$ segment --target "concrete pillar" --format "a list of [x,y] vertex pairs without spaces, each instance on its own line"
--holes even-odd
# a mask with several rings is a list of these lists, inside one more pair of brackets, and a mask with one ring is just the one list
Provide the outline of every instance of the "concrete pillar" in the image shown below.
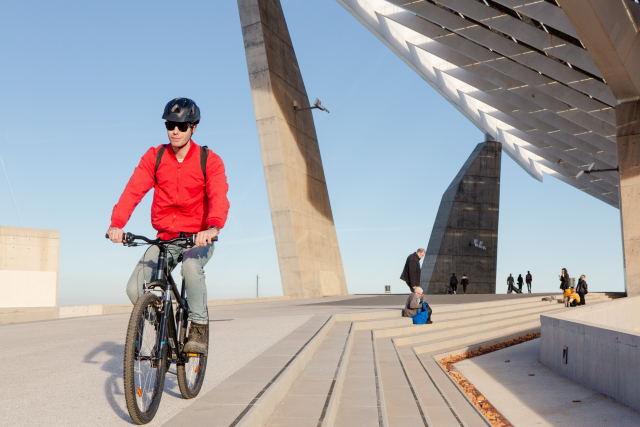
[[[502,147],[501,143],[489,140],[478,144],[464,165],[443,195],[426,252],[421,272],[421,287],[429,294],[441,294],[446,290],[451,274],[455,272],[459,282],[463,274],[468,275],[470,284],[466,293],[495,293],[496,285],[498,229],[500,188],[501,157]],[[462,292],[461,285],[457,291]]]
[[640,100],[619,103],[616,107],[616,135],[620,176],[620,205],[623,241],[623,251],[626,279],[625,284],[627,295],[632,296],[640,295]]
[[47,230],[16,227],[0,226],[0,308],[13,307],[35,307],[56,306],[58,294],[59,230]]
[[300,111],[294,110],[294,100],[300,108],[309,107],[309,102],[279,0],[238,0],[239,9],[257,126],[284,295],[296,298],[310,298],[347,294],[347,287],[324,174],[312,113],[309,109]]

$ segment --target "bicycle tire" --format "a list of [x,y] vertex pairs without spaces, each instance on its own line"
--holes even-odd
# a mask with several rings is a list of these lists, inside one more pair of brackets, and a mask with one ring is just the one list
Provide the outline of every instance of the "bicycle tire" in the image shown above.
[[[124,352],[123,375],[125,400],[129,414],[134,422],[139,425],[149,423],[154,417],[158,409],[163,392],[167,361],[167,351],[160,362],[155,358],[155,365],[153,358],[156,352],[155,344],[159,322],[163,321],[162,310],[162,300],[156,295],[152,293],[146,293],[139,298],[133,309],[128,326]],[[148,383],[153,379],[153,384]]]
[[[207,362],[207,356],[200,356],[198,357],[189,357],[188,363],[177,365],[177,378],[180,392],[185,399],[191,399],[196,397],[201,390],[206,372]],[[206,336],[207,353],[208,355],[209,343],[209,332],[207,327],[207,338]]]

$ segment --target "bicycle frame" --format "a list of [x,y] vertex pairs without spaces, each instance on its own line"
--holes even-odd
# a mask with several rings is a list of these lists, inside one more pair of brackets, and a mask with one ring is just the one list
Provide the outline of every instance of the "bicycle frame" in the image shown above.
[[[183,278],[182,288],[179,292],[171,274],[168,270],[166,256],[167,250],[164,246],[158,245],[159,253],[156,272],[154,280],[145,286],[142,292],[148,292],[160,287],[163,293],[162,311],[163,315],[161,319],[164,320],[160,323],[157,340],[158,359],[162,360],[167,349],[167,342],[171,350],[168,358],[170,362],[185,363],[186,359],[182,354],[182,349],[184,345],[186,316],[188,309],[185,293],[185,284]],[[172,296],[174,296],[177,306],[175,316],[174,314]]]

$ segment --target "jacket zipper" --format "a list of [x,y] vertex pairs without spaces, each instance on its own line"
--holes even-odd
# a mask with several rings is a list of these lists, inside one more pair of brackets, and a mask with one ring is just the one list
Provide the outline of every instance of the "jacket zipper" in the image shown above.
[[[176,197],[174,201],[174,205],[178,203],[178,199],[180,184],[181,164],[182,163],[178,163],[178,173],[177,182]],[[177,214],[176,213],[176,208],[174,208],[174,213],[170,230],[171,230],[172,233],[175,233],[174,228],[175,223]]]

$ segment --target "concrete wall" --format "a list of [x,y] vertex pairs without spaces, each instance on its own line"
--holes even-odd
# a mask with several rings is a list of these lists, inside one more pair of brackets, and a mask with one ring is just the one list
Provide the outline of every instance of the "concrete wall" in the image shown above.
[[51,307],[57,305],[58,285],[59,239],[59,231],[0,226],[0,307]]
[[294,101],[302,108],[309,107],[309,101],[279,0],[238,0],[239,9],[257,126],[284,295],[296,298],[310,298],[347,294],[347,286],[336,233],[312,114],[311,110],[295,111]]
[[[501,159],[502,144],[494,140],[478,144],[444,194],[438,211],[421,270],[421,285],[427,294],[444,293],[452,272],[456,273],[459,281],[464,273],[469,277],[470,283],[467,293],[495,293],[496,283]],[[475,240],[482,243],[483,249],[474,245]],[[460,285],[457,290],[463,291]]]
[[[616,135],[620,173],[620,205],[623,242],[623,253],[626,277],[625,286],[628,296],[640,295],[640,101],[623,102],[616,106]],[[640,63],[640,57],[636,60]]]
[[[541,314],[541,338],[540,361],[547,366],[577,382],[609,396],[635,409],[640,411],[640,333],[638,327],[640,323],[640,297],[618,299],[610,302],[568,309],[556,314]],[[563,360],[563,350],[566,346],[568,353],[568,359],[566,365]]]

